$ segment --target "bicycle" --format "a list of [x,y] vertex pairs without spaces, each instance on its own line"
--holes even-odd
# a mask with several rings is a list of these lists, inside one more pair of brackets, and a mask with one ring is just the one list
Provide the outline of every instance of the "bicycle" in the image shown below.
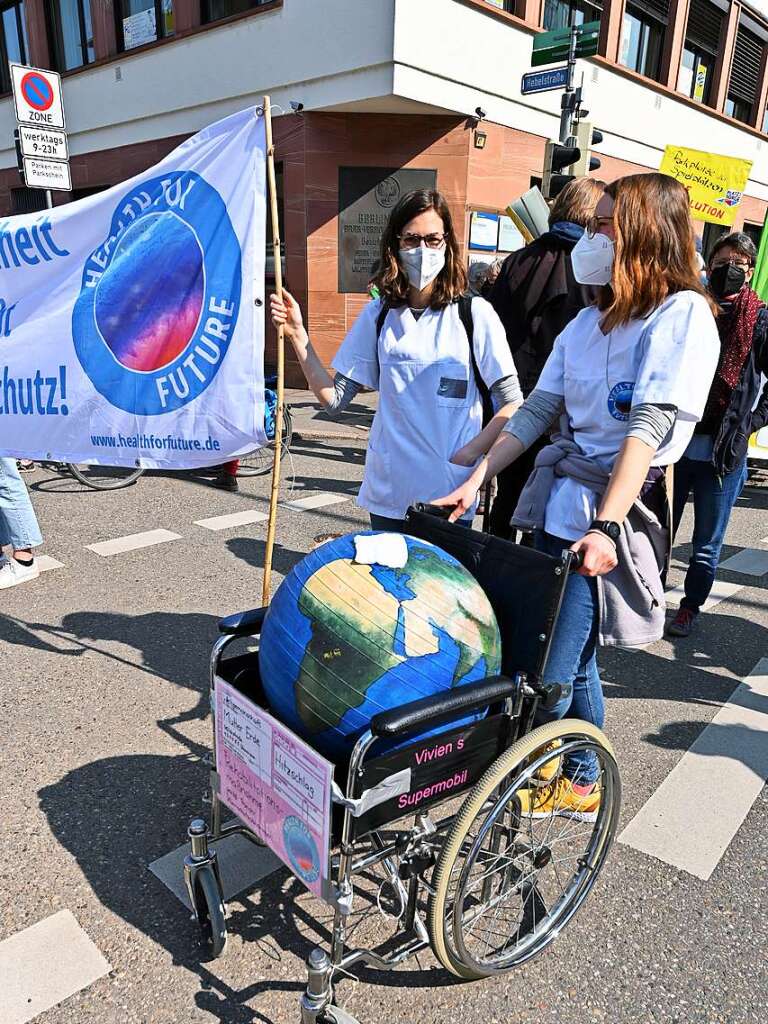
[[[265,432],[269,443],[246,454],[241,458],[237,476],[248,477],[262,475],[271,472],[274,463],[277,396],[276,387],[277,379],[274,375],[265,379],[264,399],[265,415]],[[293,422],[290,406],[284,403],[281,449],[281,459],[289,454],[293,431]]]

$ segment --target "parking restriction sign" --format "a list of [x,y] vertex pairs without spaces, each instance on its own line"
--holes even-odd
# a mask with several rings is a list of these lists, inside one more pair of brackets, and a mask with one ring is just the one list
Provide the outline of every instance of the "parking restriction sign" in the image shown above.
[[44,128],[65,129],[65,123],[62,99],[60,75],[55,72],[14,64],[10,65],[17,122]]

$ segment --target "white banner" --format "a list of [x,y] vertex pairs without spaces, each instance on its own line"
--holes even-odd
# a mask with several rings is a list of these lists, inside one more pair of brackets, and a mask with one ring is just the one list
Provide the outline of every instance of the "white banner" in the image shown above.
[[0,455],[152,468],[187,468],[217,464],[265,443],[263,390],[266,157],[264,118],[253,107],[225,119],[195,135],[149,171],[98,195],[52,210],[0,220]]

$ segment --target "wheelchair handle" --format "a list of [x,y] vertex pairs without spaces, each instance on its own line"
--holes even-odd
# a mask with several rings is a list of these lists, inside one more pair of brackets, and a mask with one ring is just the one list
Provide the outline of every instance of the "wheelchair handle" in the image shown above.
[[371,733],[377,737],[392,737],[410,732],[426,724],[432,726],[441,724],[457,716],[469,713],[505,699],[515,693],[517,684],[505,676],[494,676],[481,681],[463,686],[409,703],[398,708],[379,713],[372,718],[370,725]]
[[456,506],[440,506],[427,503],[417,502],[412,506],[415,511],[421,513],[430,515],[443,520],[447,520],[450,516]]

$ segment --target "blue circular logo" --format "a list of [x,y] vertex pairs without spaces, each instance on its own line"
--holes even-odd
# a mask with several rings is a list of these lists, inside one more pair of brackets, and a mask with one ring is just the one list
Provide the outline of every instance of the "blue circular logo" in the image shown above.
[[315,883],[320,875],[320,858],[316,843],[305,823],[295,816],[291,815],[284,820],[283,827],[283,836],[286,852],[293,868],[298,877],[307,884]]
[[611,416],[615,419],[621,421],[628,421],[632,403],[633,392],[635,386],[634,382],[619,382],[611,390],[608,397],[608,408]]
[[121,200],[112,218],[109,237],[85,260],[81,290],[73,311],[73,340],[79,361],[98,392],[117,408],[140,415],[159,415],[175,411],[197,398],[211,384],[224,360],[237,323],[241,298],[242,262],[240,246],[221,195],[196,172],[172,172],[139,184]]

